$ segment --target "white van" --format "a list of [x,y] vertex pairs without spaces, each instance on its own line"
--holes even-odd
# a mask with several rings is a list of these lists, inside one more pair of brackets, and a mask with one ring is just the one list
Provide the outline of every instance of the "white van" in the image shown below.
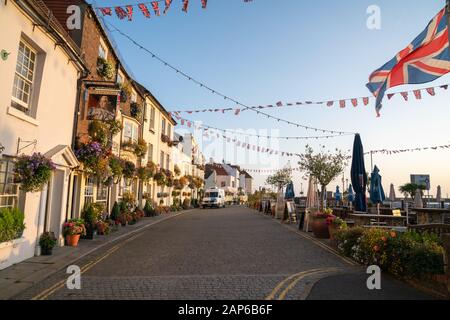
[[202,206],[203,208],[210,207],[224,208],[225,206],[225,191],[222,189],[216,188],[206,189],[204,196],[202,200]]

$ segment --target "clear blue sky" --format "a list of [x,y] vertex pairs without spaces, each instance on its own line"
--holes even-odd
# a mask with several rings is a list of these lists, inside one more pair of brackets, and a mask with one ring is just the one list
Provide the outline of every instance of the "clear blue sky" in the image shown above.
[[[220,91],[249,105],[270,104],[278,101],[321,100],[368,96],[370,92],[365,87],[369,74],[386,62],[415,38],[426,26],[429,21],[444,5],[445,0],[368,0],[344,0],[340,1],[256,0],[248,4],[240,0],[209,0],[207,10],[201,10],[200,0],[191,0],[188,14],[181,12],[181,0],[174,0],[168,15],[145,20],[138,11],[133,22],[120,21],[114,16],[106,19],[179,68]],[[276,109],[268,112],[282,118],[313,126],[337,130],[360,132],[366,151],[380,149],[393,149],[446,144],[450,144],[449,105],[450,91],[438,90],[435,98],[424,96],[422,101],[403,102],[399,95],[384,105],[381,118],[376,118],[373,102],[367,107],[328,108],[321,106]],[[118,34],[112,33],[134,77],[149,88],[168,110],[224,106],[234,106],[183,78],[163,66]],[[376,155],[373,160],[380,168],[386,190],[392,182],[396,186],[409,181],[409,173],[431,174],[432,194],[438,184],[442,185],[444,197],[450,190],[450,150],[436,152],[406,153],[402,155]],[[265,133],[287,136],[315,135],[315,133],[284,125],[247,112],[240,115],[196,114],[185,117],[221,128],[251,130],[255,133]],[[226,160],[236,162],[246,168],[277,168],[286,165],[286,159],[244,157],[241,148],[238,154],[227,152]],[[369,30],[366,26],[367,6],[377,4],[381,9],[381,30]],[[328,148],[352,149],[352,136],[321,141]],[[204,147],[207,158],[211,155],[218,161],[222,160],[222,144],[205,142]],[[271,147],[296,152],[304,150],[305,142],[284,142]],[[132,0],[97,1],[100,5],[139,3]],[[450,83],[450,75],[435,81],[433,85]],[[263,184],[265,177],[255,175],[257,185]],[[296,175],[297,194],[301,181],[300,175]],[[312,146],[317,148],[319,142],[312,142]],[[327,188],[333,190],[337,182]],[[368,157],[365,165],[370,169]],[[406,89],[416,88],[408,85]],[[293,157],[292,166],[296,165]]]

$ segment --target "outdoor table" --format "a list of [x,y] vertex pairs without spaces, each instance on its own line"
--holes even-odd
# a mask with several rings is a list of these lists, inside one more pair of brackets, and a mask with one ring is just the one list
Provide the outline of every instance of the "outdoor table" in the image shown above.
[[450,209],[442,209],[422,208],[411,208],[411,211],[416,213],[417,215],[417,224],[421,225],[437,223],[446,223],[446,218],[450,217]]
[[381,222],[385,222],[387,226],[391,227],[394,226],[405,226],[406,222],[406,217],[404,216],[383,215],[373,214],[359,213],[355,213],[357,214],[351,214],[350,213],[349,218],[353,219],[355,223],[355,225],[366,226],[366,225],[370,225],[371,221],[374,220]]

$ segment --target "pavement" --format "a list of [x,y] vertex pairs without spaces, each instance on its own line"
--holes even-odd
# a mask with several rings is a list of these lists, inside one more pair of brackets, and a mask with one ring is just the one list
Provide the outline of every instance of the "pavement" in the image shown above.
[[[149,222],[145,221],[146,226],[130,234],[114,235],[118,240],[105,242],[97,249],[84,249],[84,243],[80,244],[80,250],[86,250],[75,262],[53,257],[64,262],[64,266],[57,270],[59,265],[52,265],[53,272],[43,279],[37,279],[21,290],[9,295],[11,299],[65,300],[70,299],[110,299],[213,300],[291,300],[314,299],[427,299],[431,297],[399,281],[383,275],[382,280],[382,290],[369,291],[366,286],[367,276],[364,269],[351,261],[340,256],[325,244],[298,230],[294,226],[284,225],[251,209],[239,206],[233,206],[222,209],[193,210],[167,219]],[[76,264],[81,270],[81,289],[68,289],[66,267],[70,264]],[[0,280],[6,272],[9,268],[0,272]],[[6,290],[0,282],[0,293]],[[15,268],[21,268],[19,263]]]

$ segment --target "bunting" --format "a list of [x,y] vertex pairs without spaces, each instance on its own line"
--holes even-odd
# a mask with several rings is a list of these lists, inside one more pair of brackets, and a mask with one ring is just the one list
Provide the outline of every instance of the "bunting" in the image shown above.
[[187,13],[188,10],[189,0],[183,0],[183,4],[182,11]]
[[155,1],[151,3],[152,6],[156,16],[160,16],[159,3],[156,1]]
[[[371,99],[376,99],[373,97],[361,97],[359,98],[342,99],[336,100],[312,101],[305,101],[289,102],[285,103],[281,101],[273,104],[253,106],[244,108],[240,107],[233,108],[231,107],[223,107],[219,108],[215,107],[211,108],[172,111],[172,112],[187,113],[191,114],[195,113],[214,112],[226,113],[227,112],[232,112],[236,115],[238,115],[242,112],[250,109],[255,110],[284,107],[302,107],[310,105],[325,105],[328,107],[332,107],[337,104],[341,108],[347,108],[347,101],[350,101],[353,107],[364,106],[368,106]],[[436,96],[437,90],[439,88],[444,90],[448,90],[448,85],[441,85],[439,86],[394,93],[387,94],[388,99],[390,100],[398,94],[402,96],[405,101],[409,101],[409,93],[413,93],[415,98],[420,101],[423,97],[423,93],[426,93],[432,97]]]
[[172,0],[165,0],[165,8],[163,12],[163,14],[166,14],[170,7],[172,2]]

